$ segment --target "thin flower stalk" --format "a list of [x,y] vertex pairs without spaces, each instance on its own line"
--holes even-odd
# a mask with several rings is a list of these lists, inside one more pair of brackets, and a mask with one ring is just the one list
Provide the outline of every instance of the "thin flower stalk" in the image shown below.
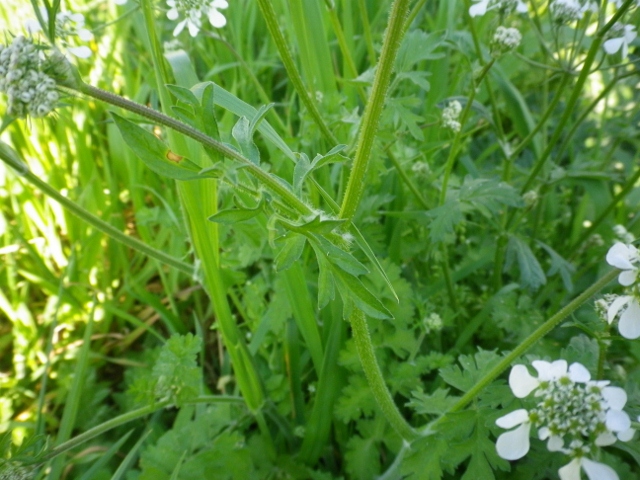
[[258,0],[258,4],[268,28],[272,38],[275,43],[288,75],[300,99],[319,128],[325,140],[332,145],[336,145],[339,143],[337,139],[326,124],[319,111],[315,101],[309,93],[296,66],[288,46],[279,26],[274,8],[270,0]]
[[591,298],[595,294],[604,287],[620,273],[616,270],[612,270],[551,317],[533,332],[512,351],[508,354],[457,401],[449,410],[432,422],[421,429],[422,435],[428,435],[435,431],[435,427],[445,418],[447,414],[454,413],[460,411],[476,398],[480,392],[492,382],[507,369],[516,360],[556,327],[565,319]]

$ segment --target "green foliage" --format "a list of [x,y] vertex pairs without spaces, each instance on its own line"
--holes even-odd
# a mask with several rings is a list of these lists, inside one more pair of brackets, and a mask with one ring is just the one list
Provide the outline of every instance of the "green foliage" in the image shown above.
[[[236,0],[220,11],[227,25],[215,30],[202,10],[199,35],[171,37],[178,21],[156,13],[161,2],[37,1],[0,3],[0,44],[10,44],[33,7],[45,6],[53,28],[55,10],[84,14],[92,58],[70,58],[69,68],[89,85],[123,96],[109,105],[99,94],[60,87],[61,102],[54,116],[24,121],[4,115],[0,129],[0,416],[0,476],[60,479],[440,479],[553,479],[569,459],[532,435],[530,452],[518,462],[507,462],[496,454],[497,418],[526,405],[529,399],[516,399],[508,383],[508,362],[529,365],[532,360],[580,362],[595,378],[626,389],[631,419],[640,412],[640,348],[595,313],[591,301],[578,297],[610,274],[604,258],[611,244],[640,237],[638,139],[637,39],[612,56],[601,47],[616,31],[600,34],[619,5],[564,25],[546,2],[527,2],[528,13],[489,8],[484,16],[470,16],[468,9],[480,2]],[[594,459],[610,464],[622,479],[639,477],[638,439],[604,448]],[[524,39],[514,52],[499,53],[493,38],[499,26],[517,26]],[[111,234],[68,214],[52,191],[112,226]],[[160,112],[217,141],[216,150],[174,130]],[[56,30],[57,44],[64,51],[83,42]],[[640,11],[633,2],[619,25],[637,25]],[[362,198],[352,202],[348,179],[358,177]],[[371,140],[371,153],[354,167],[364,139]],[[34,34],[43,55],[52,53],[45,35]],[[379,93],[381,72],[392,71],[388,90]],[[366,329],[357,330],[353,317],[363,311]],[[382,107],[379,119],[364,114],[374,106]],[[607,293],[622,293],[620,285],[609,283]],[[149,108],[137,114],[129,101]]]

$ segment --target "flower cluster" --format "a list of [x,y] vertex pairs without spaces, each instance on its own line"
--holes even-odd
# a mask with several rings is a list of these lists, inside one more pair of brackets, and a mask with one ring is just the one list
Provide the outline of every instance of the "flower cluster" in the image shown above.
[[629,44],[637,37],[636,27],[632,25],[627,25],[616,23],[609,31],[607,35],[607,39],[603,44],[603,48],[607,54],[614,54],[621,50],[622,58],[627,58]]
[[476,3],[469,8],[469,15],[473,17],[483,15],[490,10],[496,10],[503,14],[507,14],[516,11],[520,13],[526,13],[528,9],[526,3],[521,0],[474,0]]
[[448,128],[455,132],[459,132],[461,128],[460,122],[458,121],[462,108],[461,104],[456,100],[450,102],[443,110],[442,115],[442,123],[445,128]]
[[23,117],[30,115],[34,117],[43,117],[53,110],[59,100],[59,95],[56,89],[56,83],[54,79],[42,72],[42,59],[39,52],[31,39],[21,36],[17,36],[10,45],[0,45],[0,91],[8,95],[7,112],[10,116]]
[[564,359],[552,362],[534,361],[532,365],[538,373],[537,377],[532,376],[525,365],[515,365],[510,372],[509,384],[514,395],[518,398],[524,398],[533,392],[538,401],[534,408],[516,410],[498,419],[495,423],[500,427],[513,430],[500,434],[496,443],[497,455],[508,460],[517,460],[526,455],[530,448],[530,430],[536,428],[540,440],[546,441],[548,450],[567,454],[572,460],[558,471],[562,480],[579,480],[583,468],[591,479],[618,480],[618,476],[612,468],[591,459],[597,455],[599,447],[611,445],[618,440],[629,441],[634,435],[629,416],[623,409],[627,400],[626,392],[622,388],[609,386],[609,381],[593,381],[587,369],[577,362],[569,366]]
[[515,28],[507,28],[500,25],[496,30],[491,43],[492,53],[495,56],[499,56],[516,48],[520,44],[522,37],[519,31]]
[[598,7],[596,3],[592,1],[578,0],[552,0],[549,5],[549,9],[555,21],[559,23],[569,23],[581,20],[587,12],[592,12],[594,13],[598,11]]
[[600,316],[610,324],[618,317],[618,330],[623,337],[630,339],[640,338],[640,286],[637,281],[640,268],[640,253],[637,248],[630,244],[616,242],[609,250],[606,256],[606,260],[610,265],[622,270],[618,277],[619,283],[626,288],[626,295],[606,295],[595,303],[596,310]]
[[[90,47],[83,45],[77,45],[78,39],[83,42],[88,42],[93,38],[93,34],[84,27],[85,20],[83,15],[79,13],[73,13],[66,11],[61,11],[56,14],[55,29],[55,36],[62,49],[80,58],[88,58],[92,53]],[[25,26],[28,32],[31,34],[41,31],[41,25],[35,20],[28,20]],[[48,21],[48,14],[46,8],[41,8],[40,11],[45,22]]]
[[179,35],[186,26],[191,36],[195,38],[202,26],[202,17],[207,16],[212,27],[219,28],[226,26],[226,18],[219,10],[228,8],[228,4],[226,0],[166,0],[170,9],[167,13],[167,17],[171,20],[177,20],[181,15],[185,16],[184,20],[180,21],[173,31],[174,36]]

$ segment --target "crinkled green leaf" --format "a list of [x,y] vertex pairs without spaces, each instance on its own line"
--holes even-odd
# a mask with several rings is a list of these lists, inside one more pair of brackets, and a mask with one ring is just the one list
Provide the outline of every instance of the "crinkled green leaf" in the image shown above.
[[178,405],[197,397],[202,385],[202,370],[197,364],[197,356],[200,351],[201,339],[188,332],[187,336],[173,335],[162,348],[152,371],[155,382],[155,394],[158,399],[168,398]]
[[446,383],[463,392],[467,391],[472,387],[501,360],[501,356],[493,351],[479,349],[478,353],[474,355],[461,355],[458,359],[460,366],[454,364],[440,369],[440,376]]
[[523,288],[529,288],[536,289],[546,283],[546,278],[543,270],[538,261],[535,257],[528,244],[513,234],[509,239],[507,247],[504,270],[508,271],[513,265],[517,261],[520,272],[520,283]]

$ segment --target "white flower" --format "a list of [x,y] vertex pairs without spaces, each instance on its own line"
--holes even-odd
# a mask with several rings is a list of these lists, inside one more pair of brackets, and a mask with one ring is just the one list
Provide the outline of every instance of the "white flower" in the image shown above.
[[461,104],[456,100],[450,102],[443,110],[442,114],[442,118],[443,126],[450,129],[455,132],[459,132],[461,125],[458,119],[462,110]]
[[557,21],[563,23],[568,23],[573,21],[577,21],[583,18],[584,14],[588,11],[597,12],[598,8],[597,4],[593,1],[575,0],[552,0],[549,6],[550,11]]
[[611,228],[620,242],[627,244],[631,244],[634,240],[634,235],[627,231],[627,229],[622,225],[618,224]]
[[211,25],[216,28],[220,28],[226,26],[226,18],[219,10],[228,8],[227,0],[167,0],[167,4],[171,7],[166,16],[171,20],[177,20],[182,13],[186,18],[177,24],[173,32],[174,37],[179,35],[186,25],[191,36],[195,37],[201,28],[202,24],[201,16],[207,16]]
[[617,474],[610,466],[590,460],[584,457],[575,457],[570,463],[559,469],[559,475],[561,480],[581,480],[580,470],[583,469],[590,480],[620,480]]
[[632,245],[626,245],[617,241],[609,250],[606,256],[606,260],[610,265],[622,270],[618,278],[619,283],[624,286],[629,286],[635,283],[638,273],[638,267],[640,264],[640,253],[637,248]]
[[610,38],[603,43],[603,48],[607,54],[615,54],[622,48],[622,57],[623,59],[627,57],[629,44],[636,38],[637,34],[633,25],[627,25],[615,24],[609,32]]
[[635,339],[640,337],[640,304],[638,300],[635,296],[627,295],[616,296],[611,296],[604,301],[608,303],[607,310],[607,320],[610,325],[619,314],[618,330],[623,337],[629,339]]
[[55,108],[59,98],[55,80],[42,71],[43,65],[43,59],[31,40],[18,35],[9,46],[0,45],[0,91],[6,93],[8,98],[7,107],[7,113],[12,116],[23,117],[30,115],[34,117],[43,117]]
[[499,25],[492,39],[492,43],[493,51],[499,55],[514,49],[520,44],[522,37],[519,31],[515,28],[507,28]]
[[[90,48],[83,45],[77,46],[75,37],[84,42],[92,40],[93,34],[84,27],[84,16],[79,13],[73,13],[65,11],[57,12],[55,24],[55,36],[64,50],[80,58],[88,58],[92,53]],[[29,34],[33,34],[42,30],[40,24],[35,20],[26,20],[25,27]],[[45,22],[48,22],[48,13],[45,7],[41,7],[40,11]]]
[[519,409],[495,420],[499,427],[513,429],[498,436],[496,449],[499,456],[508,460],[516,460],[523,457],[530,450],[530,428],[537,427],[539,439],[547,441],[547,450],[563,452],[575,459],[560,471],[560,475],[564,480],[578,478],[582,466],[592,480],[609,477],[591,477],[591,472],[602,471],[609,472],[609,468],[583,457],[600,447],[614,444],[617,440],[629,441],[634,435],[629,416],[623,409],[627,400],[626,392],[621,388],[608,386],[609,381],[593,381],[589,372],[582,364],[574,363],[569,366],[564,359],[552,362],[536,361],[532,363],[538,374],[537,378],[530,374],[525,365],[514,365],[509,376],[509,384],[516,397],[523,398],[535,391],[534,396],[538,398],[536,406],[530,410]]
[[469,15],[472,17],[484,15],[487,11],[496,9],[501,11],[503,13],[510,13],[515,10],[521,13],[526,13],[528,10],[526,3],[521,0],[474,0],[476,3],[469,8]]

